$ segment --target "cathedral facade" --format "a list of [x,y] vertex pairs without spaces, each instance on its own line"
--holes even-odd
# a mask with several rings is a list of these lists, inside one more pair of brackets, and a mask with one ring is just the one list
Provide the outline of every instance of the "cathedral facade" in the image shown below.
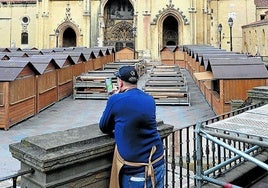
[[[60,47],[83,46],[89,47],[100,46],[114,46],[117,51],[125,47],[131,48],[138,52],[140,58],[160,59],[160,50],[167,45],[209,44],[218,47],[239,52],[242,52],[242,26],[255,21],[259,19],[255,3],[256,0],[159,0],[157,1],[147,0],[44,0],[0,0],[0,47],[38,48],[39,49]],[[230,27],[227,22],[230,17],[233,21],[233,25]],[[232,49],[230,49],[230,41],[232,44]],[[221,24],[221,30],[218,29]]]

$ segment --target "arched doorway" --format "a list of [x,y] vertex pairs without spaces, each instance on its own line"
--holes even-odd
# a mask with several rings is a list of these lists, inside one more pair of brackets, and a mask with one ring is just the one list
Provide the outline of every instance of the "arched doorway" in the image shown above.
[[68,27],[63,33],[62,43],[62,47],[66,47],[77,46],[76,39],[76,34],[74,30],[72,28]]
[[178,37],[179,39],[178,32],[178,21],[172,16],[167,16],[163,22],[163,33],[162,31],[163,37],[162,35],[163,41],[163,46],[172,45],[178,45]]
[[115,46],[117,51],[121,50],[122,48],[127,47],[134,48],[133,24],[133,21],[134,9],[132,5],[129,0],[124,0],[116,1],[108,0],[104,7],[104,21],[105,25],[104,30],[104,38],[103,45],[106,46]]

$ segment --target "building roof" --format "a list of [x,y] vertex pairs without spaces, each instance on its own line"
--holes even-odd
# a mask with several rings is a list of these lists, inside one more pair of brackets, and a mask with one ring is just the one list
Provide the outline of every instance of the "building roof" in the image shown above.
[[226,58],[212,58],[208,60],[208,64],[206,68],[205,67],[206,72],[200,72],[194,73],[195,76],[197,80],[211,80],[215,79],[222,80],[233,79],[231,80],[252,79],[267,79],[268,77],[268,71],[266,68],[264,63],[261,58],[257,57],[238,58],[234,57]]
[[28,61],[23,60],[19,61],[17,60],[3,60],[1,61],[0,62],[0,81],[14,81],[26,66],[30,66],[33,70],[35,72],[38,74],[40,74],[40,72]]
[[59,67],[55,62],[53,58],[45,56],[35,56],[33,57],[27,57],[22,59],[17,57],[14,57],[9,60],[12,61],[19,61],[21,62],[22,60],[26,62],[30,62],[40,74],[43,74],[47,68],[49,64],[50,63],[52,62],[55,66],[55,68],[59,68]]
[[268,78],[268,72],[264,64],[260,58],[249,58],[247,59],[211,59],[206,70],[212,72],[213,74],[214,79],[263,79]]
[[228,53],[224,53],[222,54],[205,54],[198,59],[200,59],[201,57],[200,65],[205,67],[205,69],[207,68],[209,60],[215,59],[219,60],[220,59],[227,59],[231,60],[234,59],[232,60],[239,59],[247,59],[248,57],[247,55],[243,54]]
[[268,0],[254,0],[254,2],[257,8],[262,7],[266,7],[267,9],[268,5]]
[[258,20],[260,21],[253,22],[249,24],[243,25],[242,28],[253,27],[265,25],[268,25],[268,19],[264,19],[262,20]]

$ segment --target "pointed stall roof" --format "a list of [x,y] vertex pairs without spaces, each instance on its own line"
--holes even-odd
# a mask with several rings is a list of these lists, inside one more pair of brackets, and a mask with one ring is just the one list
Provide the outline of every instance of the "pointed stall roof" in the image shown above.
[[[201,63],[202,62],[203,62],[202,65],[204,65],[204,61],[207,61],[210,57],[215,58],[223,58],[227,56],[231,56],[238,55],[237,53],[227,51],[221,52],[223,51],[216,51],[212,53],[205,53],[207,52],[201,53],[200,54],[198,57],[198,60],[197,61]],[[242,55],[246,57],[248,57],[244,54],[241,54],[242,57]]]
[[72,64],[75,64],[74,60],[72,59],[70,55],[62,53],[53,53],[49,54],[46,54],[47,57],[50,57],[54,59],[57,65],[61,68],[63,67],[66,61],[66,60],[70,60],[68,61]]
[[0,52],[10,52],[8,48],[0,48]]
[[79,59],[82,61],[86,61],[86,59],[83,53],[79,51],[65,51],[62,53],[70,55],[71,59],[72,58],[75,63],[75,64],[79,63]]
[[29,56],[26,52],[18,51],[13,51],[11,52],[6,52],[6,55],[11,58],[12,57],[29,57]]
[[110,51],[110,55],[112,53],[115,53],[115,47],[113,46],[106,46],[104,47],[108,47],[106,48]]
[[261,58],[248,58],[250,59],[245,59],[235,60],[231,61],[227,59],[223,59],[211,60],[206,70],[207,71],[211,71],[213,74],[214,79],[253,79],[268,78],[268,72],[264,64],[260,59]]
[[205,54],[198,59],[202,61],[199,61],[201,66],[204,66],[205,68],[206,69],[208,65],[208,62],[213,59],[225,59],[229,60],[242,59],[246,59],[250,58],[248,56],[244,54],[228,53],[224,53],[220,54]]
[[53,49],[41,49],[40,51],[44,54],[55,52]]
[[0,81],[14,81],[26,66],[30,66],[36,74],[40,74],[40,73],[29,61],[25,61],[7,60],[2,60],[4,61],[0,61]]
[[188,52],[186,53],[190,55],[192,50],[197,49],[213,49],[216,47],[209,45],[183,45],[183,51]]
[[[52,62],[55,66],[55,68],[60,68],[53,58],[52,57],[40,56],[41,57],[37,56],[33,56],[35,57],[31,57],[23,58],[24,61],[28,61],[29,62],[38,70],[40,74],[43,74],[44,73],[46,69],[49,64],[50,63]],[[13,58],[10,60],[15,61],[21,61],[21,57],[19,60],[16,56],[16,58]]]
[[22,52],[25,52],[28,56],[35,55],[43,55],[42,51],[38,50],[22,50]]
[[212,70],[214,78],[215,79],[259,79],[261,78],[266,79],[268,78],[268,74],[267,70],[263,68],[265,66],[259,65],[246,65],[248,66],[242,65],[236,65],[238,66],[230,65],[221,65],[217,66],[212,66]]
[[100,49],[104,55],[110,55],[111,54],[108,48],[106,47],[94,47],[94,49]]
[[104,56],[103,52],[99,49],[93,48],[91,48],[92,52],[94,53],[95,57],[102,56]]
[[4,53],[0,52],[0,60],[7,60],[11,58],[7,56],[6,53]]
[[12,52],[18,51],[22,51],[22,49],[20,48],[13,47],[15,48],[8,48],[9,51]]
[[95,59],[96,58],[95,54],[91,51],[83,51],[82,53],[87,61],[90,59]]
[[207,49],[193,49],[191,52],[191,56],[193,59],[194,57],[197,62],[199,58],[199,57],[203,55],[204,54],[217,54],[224,53],[227,51],[224,49],[214,48],[211,48]]
[[83,46],[85,47],[76,47],[72,50],[75,51],[84,51],[82,50],[87,49],[87,47]]
[[161,49],[160,52],[167,50],[166,49],[172,52],[175,50],[176,46],[177,45],[168,45],[170,46],[166,46]]

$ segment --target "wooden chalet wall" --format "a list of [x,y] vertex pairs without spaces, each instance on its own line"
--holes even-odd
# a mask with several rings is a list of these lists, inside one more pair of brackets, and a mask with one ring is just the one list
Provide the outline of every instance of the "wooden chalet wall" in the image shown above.
[[115,57],[115,61],[125,60],[129,60],[136,59],[136,52],[135,55],[135,59],[134,57],[134,53],[133,49],[126,47],[122,49],[117,52],[116,51]]
[[167,46],[165,47],[161,50],[160,51],[161,63],[165,65],[173,65],[175,64],[175,60],[174,57],[175,59],[174,49],[177,47],[173,46]]
[[84,55],[86,60],[84,63],[85,70],[83,71],[87,72],[95,70],[94,69],[94,62],[95,56],[93,52],[87,53],[89,52],[83,52]]
[[35,87],[35,76],[29,67],[25,67],[24,72],[23,70],[24,74],[25,77],[17,79],[9,84],[9,116],[8,120],[10,126],[16,124],[16,123],[34,115],[35,113],[36,92]]
[[81,52],[64,52],[69,55],[70,55],[70,56],[74,63],[75,64],[71,65],[73,70],[73,76],[77,76],[80,75],[85,72],[85,64],[86,60],[84,56]]
[[105,61],[103,58],[104,58],[104,56],[101,50],[99,49],[93,49],[93,53],[95,54],[95,59],[93,59],[93,68],[94,70],[98,70],[103,69],[103,65]]
[[28,62],[17,77],[17,78],[11,82],[7,81],[1,82],[1,92],[2,98],[0,101],[2,101],[2,105],[0,107],[1,111],[0,120],[0,128],[8,129],[11,126],[25,119],[34,115],[36,110],[35,109],[36,96],[35,77],[37,72]]
[[[247,100],[247,91],[252,89],[253,87],[262,86],[266,86],[268,83],[268,73],[263,63],[261,63],[256,59],[251,59],[242,54],[235,54],[231,52],[228,53],[210,46],[191,46],[184,46],[186,68],[192,76],[194,80],[200,89],[204,96],[207,101],[216,114],[222,114],[231,111],[231,100]],[[221,69],[223,75],[223,79],[222,77],[217,78],[218,71],[214,72],[210,64],[213,59],[215,64],[218,60],[219,62],[218,66],[216,63],[214,66],[219,67],[225,60],[226,67],[224,63],[218,70]],[[207,65],[202,65],[198,56],[206,55],[210,60]],[[213,82],[218,82],[219,92],[216,91],[215,92]],[[233,77],[225,78],[224,77],[227,73],[231,76],[233,73]],[[227,65],[226,61],[231,62],[236,62],[231,65]],[[256,70],[258,71],[254,70],[257,63],[260,67]],[[235,69],[236,66],[240,66],[242,69],[237,68]],[[229,70],[224,68],[229,66]],[[252,77],[247,77],[252,73]],[[237,75],[241,75],[241,77],[237,77]],[[244,66],[250,66],[246,68]],[[245,71],[249,71],[246,74]]]
[[179,66],[181,68],[186,68],[185,58],[185,54],[182,48],[177,46],[174,50],[174,52],[175,64]]
[[187,53],[183,51],[183,46],[167,46],[160,50],[161,62],[165,65],[177,65],[181,68],[186,68],[186,64],[187,65],[185,60],[186,56]]
[[9,100],[8,102],[9,96],[8,97],[9,91],[9,82],[0,82],[0,128],[6,128],[8,124],[9,105]]
[[37,91],[36,98],[37,96],[36,107],[36,113],[38,113],[42,110],[57,102],[58,101],[58,97],[57,74],[57,68],[56,64],[53,59],[52,61],[48,63],[48,65],[45,70],[43,74],[36,76],[36,83]]
[[[72,85],[73,73],[73,66],[71,65],[74,65],[72,59],[71,61],[70,55],[65,61],[61,68],[57,70],[58,76],[58,84],[57,82],[58,90],[58,100],[62,100],[64,98],[68,96],[72,93],[73,83]],[[63,60],[59,60],[55,59],[56,62],[58,65],[57,61],[61,61]]]
[[[89,71],[102,68],[104,64],[114,60],[115,54],[113,49],[109,48],[109,53],[102,54],[103,50],[95,49],[95,54],[93,49],[81,49],[81,53],[69,51],[69,55],[64,49],[50,50],[38,53],[36,51],[33,56],[23,55],[23,57],[18,57],[17,50],[15,56],[19,66],[25,65],[18,74],[16,78],[12,80],[5,80],[0,72],[0,129],[8,130],[12,126],[38,113],[42,110],[64,98],[71,95],[73,91],[73,77]],[[3,55],[8,63],[11,56],[13,58],[11,50],[6,50],[7,55]],[[6,64],[1,67],[7,66]],[[97,56],[95,56],[97,50]],[[37,62],[36,59],[40,59]],[[1,69],[0,71],[6,71]]]

